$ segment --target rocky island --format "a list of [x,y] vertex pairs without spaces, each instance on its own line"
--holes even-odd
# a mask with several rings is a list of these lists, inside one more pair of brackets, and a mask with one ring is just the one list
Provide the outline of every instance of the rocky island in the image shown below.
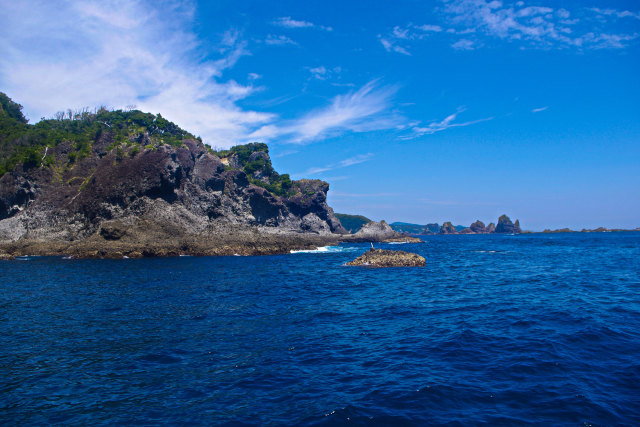
[[417,254],[403,251],[385,250],[372,248],[353,261],[347,263],[344,265],[351,266],[386,267],[421,267],[426,265],[426,262],[425,258]]
[[500,215],[497,227],[494,223],[490,223],[486,226],[482,221],[478,220],[473,223],[468,227],[458,225],[454,226],[452,222],[448,221],[440,225],[436,223],[430,223],[426,225],[403,223],[392,223],[391,228],[399,232],[404,232],[408,231],[413,234],[424,235],[431,235],[438,234],[442,235],[453,234],[517,234],[522,233],[520,226],[519,220],[516,220],[514,224],[507,215]]

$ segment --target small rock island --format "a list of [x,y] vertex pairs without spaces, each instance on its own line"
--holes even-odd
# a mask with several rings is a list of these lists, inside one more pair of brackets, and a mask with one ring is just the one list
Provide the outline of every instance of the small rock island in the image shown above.
[[426,259],[418,254],[401,251],[376,249],[372,248],[356,259],[346,264],[348,266],[390,267],[422,267],[426,265]]

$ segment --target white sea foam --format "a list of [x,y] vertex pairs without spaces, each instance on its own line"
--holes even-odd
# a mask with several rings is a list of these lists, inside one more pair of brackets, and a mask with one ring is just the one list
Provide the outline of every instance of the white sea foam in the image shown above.
[[347,248],[342,247],[338,246],[326,246],[322,247],[319,247],[315,249],[305,250],[291,250],[290,252],[291,254],[306,253],[333,253],[344,252],[348,251]]

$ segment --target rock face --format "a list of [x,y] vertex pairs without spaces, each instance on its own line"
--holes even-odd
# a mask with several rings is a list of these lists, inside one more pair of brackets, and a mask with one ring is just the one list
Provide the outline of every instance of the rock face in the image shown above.
[[478,220],[469,226],[472,232],[478,234],[482,234],[487,233],[487,231],[485,225],[482,221]]
[[510,219],[507,215],[501,215],[499,219],[498,223],[495,229],[495,233],[500,233],[517,234],[521,233],[520,225],[518,219],[514,225]]
[[445,222],[441,227],[439,231],[439,234],[458,234],[458,233],[457,229],[453,226],[451,222]]
[[493,223],[489,223],[486,228],[486,233],[495,233],[495,224]]
[[[213,223],[239,224],[269,228],[275,231],[305,232],[319,234],[346,233],[325,200],[329,186],[326,182],[315,180],[292,181],[288,194],[279,196],[256,184],[269,184],[269,179],[249,178],[244,170],[225,167],[222,159],[208,151],[200,141],[186,140],[183,147],[176,148],[164,145],[120,156],[113,150],[101,156],[97,153],[57,175],[53,168],[30,168],[20,165],[0,178],[0,240],[15,240],[29,237],[65,239],[73,240],[89,236],[97,231],[107,240],[118,240],[123,234],[104,223],[116,220],[126,224],[146,215],[151,219],[167,224],[184,233],[200,233]],[[270,164],[266,146],[260,146],[258,151],[263,162]],[[231,161],[238,164],[238,159],[231,155]],[[260,171],[255,171],[254,176],[260,176]]]
[[371,249],[353,261],[351,261],[345,265],[352,266],[387,267],[418,267],[425,266],[426,262],[425,258],[417,254],[403,251],[396,251],[376,249]]

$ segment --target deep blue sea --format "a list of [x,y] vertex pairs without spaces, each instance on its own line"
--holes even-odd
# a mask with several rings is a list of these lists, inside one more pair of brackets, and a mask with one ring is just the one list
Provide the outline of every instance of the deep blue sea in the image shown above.
[[192,257],[112,260],[71,260],[36,257],[0,262],[0,425],[157,425],[475,425],[640,425],[640,232],[536,235],[476,235],[424,237],[427,243],[377,246],[418,252],[427,258],[426,268],[377,269],[342,266],[365,251],[369,245],[345,245],[316,252],[256,257]]

